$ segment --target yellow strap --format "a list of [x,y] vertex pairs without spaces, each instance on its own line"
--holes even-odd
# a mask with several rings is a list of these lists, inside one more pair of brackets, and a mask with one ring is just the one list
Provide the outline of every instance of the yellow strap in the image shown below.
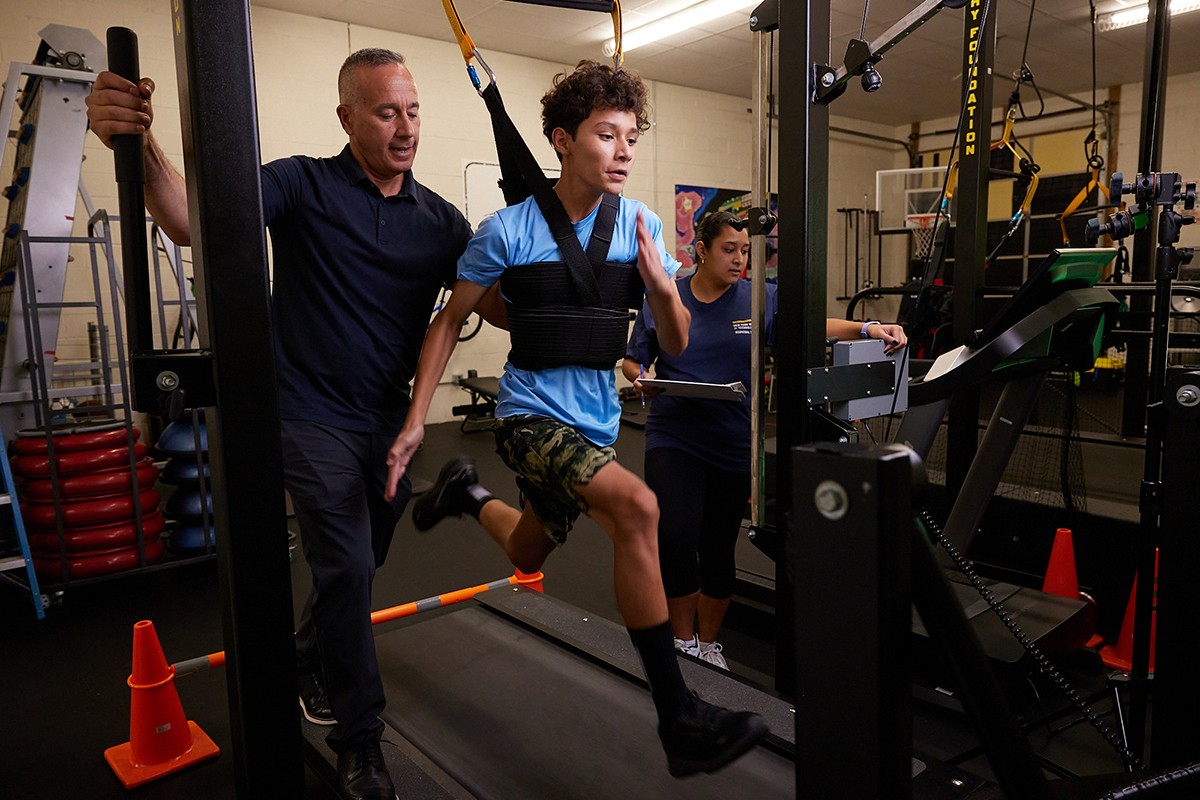
[[[1015,120],[1015,106],[1010,106],[1005,120],[1005,124],[1001,138],[990,145],[990,150],[994,151],[1003,148],[1008,150],[1014,155],[1015,163],[1019,165],[1024,158],[1023,154],[1018,150],[1015,144],[1015,138],[1012,134]],[[1030,179],[1028,188],[1019,209],[1024,213],[1029,214],[1033,198],[1036,193],[1039,180],[1038,172],[1030,170]]]
[[[469,65],[476,56],[476,47],[465,27],[455,6],[453,0],[442,0],[445,13],[454,33],[465,62]],[[614,30],[615,49],[613,56],[615,68],[620,69],[623,64],[622,23],[622,13],[620,0],[613,0],[613,8],[611,12]]]
[[1096,184],[1095,178],[1080,190],[1059,217],[1060,227],[1062,235],[1063,244],[1070,247],[1070,241],[1066,227],[1066,219],[1075,212],[1090,193]]
[[992,144],[990,149],[995,150],[1001,147],[1006,147],[1011,150],[1012,149],[1011,140],[1011,136],[1015,119],[1015,114],[1012,107],[1006,117],[1005,124],[1001,138],[996,142]]
[[1030,171],[1030,180],[1025,197],[1022,202],[1021,209],[1027,216],[1030,213],[1031,205],[1039,183],[1039,177],[1037,172]]
[[613,8],[611,14],[613,22],[615,47],[613,55],[614,68],[620,70],[623,65],[623,45],[622,38],[623,34],[622,15],[620,0],[614,0]]
[[474,57],[475,51],[475,46],[464,26],[452,0],[442,0],[444,9],[450,24],[453,30],[465,61],[470,64]]
[[1099,168],[1092,168],[1090,180],[1077,194],[1062,213],[1059,218],[1064,245],[1070,246],[1070,242],[1066,227],[1066,219],[1078,209],[1094,189],[1099,189],[1104,196],[1106,200],[1111,200],[1109,188],[1099,182]]

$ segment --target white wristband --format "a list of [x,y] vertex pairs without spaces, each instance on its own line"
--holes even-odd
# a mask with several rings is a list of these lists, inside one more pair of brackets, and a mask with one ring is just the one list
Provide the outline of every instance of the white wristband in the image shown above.
[[868,333],[868,328],[873,325],[878,325],[883,324],[877,320],[871,320],[864,323],[862,327],[860,333],[860,338],[865,339],[871,338]]

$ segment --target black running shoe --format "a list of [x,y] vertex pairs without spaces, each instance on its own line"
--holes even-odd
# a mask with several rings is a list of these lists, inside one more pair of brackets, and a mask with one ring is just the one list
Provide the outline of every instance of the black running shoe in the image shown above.
[[673,777],[680,778],[701,772],[710,773],[717,771],[754,747],[769,731],[763,716],[750,712],[735,712],[707,703],[692,691],[684,702],[675,718],[659,725],[659,733],[668,761],[669,772]]
[[467,491],[479,482],[474,460],[464,456],[459,456],[447,462],[442,468],[433,486],[419,497],[413,506],[412,517],[414,524],[418,531],[427,531],[447,516],[459,517],[474,506],[475,502]]
[[319,678],[310,670],[306,670],[302,668],[298,676],[298,686],[299,700],[303,716],[311,723],[319,725],[334,725],[336,721],[325,687]]

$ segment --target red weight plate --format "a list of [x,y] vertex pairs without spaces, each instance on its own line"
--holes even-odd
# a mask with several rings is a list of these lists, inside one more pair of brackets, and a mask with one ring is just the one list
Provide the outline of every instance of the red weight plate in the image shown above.
[[[140,566],[138,547],[114,549],[110,551],[90,554],[69,556],[66,563],[67,579],[74,579],[92,577],[128,570]],[[39,558],[34,556],[34,566],[40,579],[48,582],[63,579],[61,559],[55,557]],[[147,541],[145,547],[147,564],[159,561],[165,553],[165,545],[158,539]]]
[[[129,463],[129,452],[126,446],[99,450],[93,450],[56,454],[59,477],[94,472],[119,466]],[[13,459],[17,473],[25,477],[51,477],[50,462],[47,454],[17,456]],[[134,450],[135,458],[139,461],[145,457],[148,449],[145,445],[137,443]]]
[[[87,474],[61,478],[59,482],[60,499],[69,500],[131,492],[131,471],[125,466]],[[19,489],[21,498],[36,501],[54,501],[53,482],[49,479],[26,479]],[[158,476],[158,471],[152,459],[146,458],[138,462],[137,476],[140,489],[151,487]]]
[[[97,526],[103,523],[131,519],[134,515],[134,497],[131,492],[121,495],[60,504],[64,526],[74,528]],[[56,528],[55,504],[51,503],[22,502],[21,510],[26,524],[32,528],[51,529]],[[139,495],[142,512],[146,514],[157,508],[161,498],[153,487],[142,491]]]
[[[124,445],[129,440],[124,426],[116,429],[54,436],[54,446],[56,454],[98,449],[108,449]],[[18,436],[11,449],[18,455],[35,455],[48,453],[49,445],[45,436]],[[136,441],[140,436],[140,431],[136,428],[132,428],[132,436]]]
[[[67,529],[64,533],[65,548],[68,553],[88,554],[137,545],[137,527],[132,521],[114,524],[75,529]],[[40,558],[50,558],[58,555],[58,533],[54,532],[31,532],[28,537],[31,550]],[[147,541],[157,537],[165,528],[165,518],[156,510],[143,518],[143,536]]]

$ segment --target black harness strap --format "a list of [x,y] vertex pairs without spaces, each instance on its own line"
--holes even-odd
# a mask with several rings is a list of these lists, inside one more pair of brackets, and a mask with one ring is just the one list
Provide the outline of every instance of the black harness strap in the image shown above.
[[507,206],[519,204],[533,193],[532,186],[540,182],[549,186],[549,181],[539,167],[507,113],[495,82],[490,83],[481,93],[491,119],[502,176],[499,184]]
[[[615,222],[617,197],[605,196],[589,245],[589,251],[586,255],[560,200],[508,115],[495,83],[491,83],[481,93],[491,117],[502,171],[501,188],[507,204],[514,205],[532,194],[549,226],[567,265],[580,300],[584,306],[599,307],[603,305],[596,275],[604,263]],[[598,232],[605,247],[598,257],[592,253],[601,246],[597,241]]]
[[588,244],[586,255],[596,273],[604,266],[612,240],[619,199],[616,195],[606,194],[602,197],[601,205]]

